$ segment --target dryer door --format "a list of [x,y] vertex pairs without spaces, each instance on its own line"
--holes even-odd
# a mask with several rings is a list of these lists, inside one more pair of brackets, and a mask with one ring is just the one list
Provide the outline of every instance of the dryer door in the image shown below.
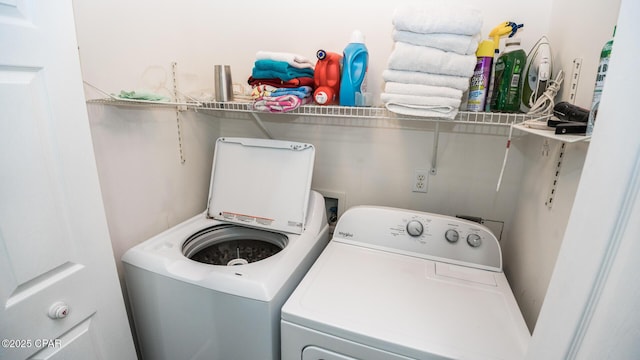
[[357,360],[357,359],[330,351],[325,349],[319,348],[315,346],[309,346],[305,347],[302,353],[302,360]]

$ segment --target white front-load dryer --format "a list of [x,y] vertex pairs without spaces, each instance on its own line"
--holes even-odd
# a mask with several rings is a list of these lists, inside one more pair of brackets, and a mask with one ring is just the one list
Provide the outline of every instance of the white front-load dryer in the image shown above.
[[338,221],[333,238],[282,308],[282,360],[397,360],[420,359],[516,360],[524,358],[530,337],[528,330],[503,272],[500,246],[494,235],[483,225],[447,216],[393,208],[361,206],[348,209]]
[[208,205],[206,211],[128,250],[123,256],[126,286],[136,330],[139,350],[143,358],[148,360],[177,359],[214,359],[227,360],[280,359],[280,311],[282,305],[328,242],[328,227],[323,196],[310,189],[314,155],[313,145],[285,141],[233,138],[220,138],[217,142],[214,156]]

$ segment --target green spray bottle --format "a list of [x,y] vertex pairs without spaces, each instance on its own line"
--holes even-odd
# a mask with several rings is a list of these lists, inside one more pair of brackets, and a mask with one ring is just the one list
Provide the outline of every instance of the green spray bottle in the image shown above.
[[498,58],[495,65],[493,94],[490,107],[492,111],[507,112],[518,112],[520,109],[520,91],[523,72],[526,64],[526,54],[520,45],[520,39],[516,38],[510,38],[506,40],[506,46],[504,51]]
[[602,92],[611,54],[612,47],[616,29],[615,26],[612,38],[606,42],[601,51],[600,58],[592,103],[588,119],[587,126],[586,135],[590,136],[592,134],[594,126]]
[[493,65],[491,70],[485,109],[488,112],[492,110],[491,108],[494,97],[493,90],[495,86],[495,67],[497,60],[499,57],[499,46],[501,37],[507,35],[510,39],[516,34],[518,30],[522,28],[525,24],[520,24],[510,21],[506,21],[493,28],[489,34],[489,36],[492,40],[494,49],[493,61]]

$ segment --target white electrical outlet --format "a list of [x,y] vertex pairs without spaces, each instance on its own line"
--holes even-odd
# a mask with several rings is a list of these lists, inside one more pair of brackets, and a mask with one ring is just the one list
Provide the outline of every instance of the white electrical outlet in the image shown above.
[[412,183],[412,191],[417,192],[426,193],[427,191],[429,171],[425,169],[415,169],[413,178]]

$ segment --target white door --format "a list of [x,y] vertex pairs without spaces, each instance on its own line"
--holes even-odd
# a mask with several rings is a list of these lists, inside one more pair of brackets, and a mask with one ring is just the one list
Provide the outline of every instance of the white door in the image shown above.
[[[116,272],[98,180],[82,86],[71,1],[0,0],[0,341],[0,359],[135,359],[135,352]],[[54,303],[59,303],[57,314],[47,315]]]

